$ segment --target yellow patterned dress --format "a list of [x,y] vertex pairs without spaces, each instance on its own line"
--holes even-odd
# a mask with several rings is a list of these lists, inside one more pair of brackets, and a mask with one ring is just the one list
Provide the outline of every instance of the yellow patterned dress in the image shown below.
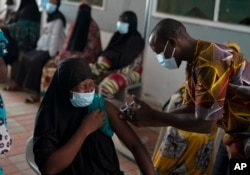
[[[213,162],[214,141],[215,141],[217,131],[217,127],[209,134],[202,134],[180,130],[173,127],[165,127],[164,130],[163,137],[161,141],[161,144],[157,150],[156,154],[153,158],[154,166],[158,175],[207,175],[211,173]],[[166,111],[168,111],[175,108],[181,104],[183,98],[182,97],[184,87],[182,87],[181,90],[172,95],[167,106]]]

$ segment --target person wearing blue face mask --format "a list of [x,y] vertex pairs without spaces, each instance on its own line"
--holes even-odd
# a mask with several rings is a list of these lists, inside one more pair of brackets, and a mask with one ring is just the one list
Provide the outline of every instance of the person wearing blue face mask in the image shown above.
[[[242,96],[248,97],[250,86],[250,64],[246,57],[241,53],[234,50],[234,49],[223,44],[192,38],[188,33],[186,28],[181,22],[171,18],[167,18],[160,21],[151,32],[149,39],[149,44],[151,48],[156,54],[161,65],[168,68],[179,68],[182,62],[186,62],[186,78],[182,104],[177,108],[171,111],[165,113],[152,109],[147,104],[135,97],[132,98],[142,107],[134,112],[134,116],[124,117],[137,126],[172,126],[182,130],[201,133],[209,133],[217,126],[225,130],[225,134],[223,137],[223,142],[227,148],[229,159],[250,159],[249,141],[250,133],[250,119],[249,115],[250,111],[250,98],[242,98]],[[237,93],[236,89],[241,90],[241,96]]]
[[40,13],[37,5],[36,0],[21,0],[18,9],[15,14],[7,24],[1,25],[0,26],[0,27],[3,31],[6,37],[9,41],[10,43],[8,46],[8,52],[4,57],[5,63],[9,65],[13,65],[11,71],[11,79],[14,79],[18,70],[18,66],[16,66],[19,62],[19,57],[21,52],[25,52],[33,49],[36,47],[36,43],[39,38],[40,32]]
[[116,24],[116,28],[117,30],[112,37],[107,47],[100,54],[98,58],[96,63],[90,65],[91,68],[96,77],[95,82],[99,85],[100,93],[106,97],[111,98],[120,90],[126,87],[126,86],[140,81],[142,67],[142,63],[140,55],[143,51],[145,44],[144,40],[140,34],[137,29],[137,18],[136,14],[132,11],[124,11],[119,17],[119,19]]
[[40,85],[42,73],[43,66],[45,65],[47,61],[56,56],[63,45],[63,42],[65,38],[65,34],[66,20],[63,14],[59,10],[61,2],[60,0],[49,0],[46,6],[47,20],[43,29],[43,32],[38,41],[36,49],[30,51],[23,54],[20,64],[17,76],[13,82],[5,87],[4,90],[9,91],[19,91],[24,89],[29,89],[31,93],[25,100],[26,103],[35,103],[40,101]]
[[91,71],[87,63],[82,59],[69,57],[60,62],[44,97],[37,112],[33,137],[33,149],[35,161],[42,175],[43,174],[78,175],[89,175],[93,174],[100,175],[124,175],[120,169],[119,162],[112,138],[115,132],[117,135],[133,154],[138,164],[138,166],[144,175],[155,175],[151,159],[147,151],[134,132],[127,123],[119,118],[119,109],[111,103],[107,101],[95,92],[95,85]]

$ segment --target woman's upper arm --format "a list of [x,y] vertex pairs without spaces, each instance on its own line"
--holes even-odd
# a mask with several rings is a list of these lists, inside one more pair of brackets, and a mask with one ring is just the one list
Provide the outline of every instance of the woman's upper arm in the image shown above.
[[110,123],[112,128],[120,140],[131,150],[135,145],[140,144],[140,141],[138,137],[132,129],[125,120],[120,119],[119,116],[120,112],[118,108],[110,102],[106,101],[105,103],[105,107],[110,120]]

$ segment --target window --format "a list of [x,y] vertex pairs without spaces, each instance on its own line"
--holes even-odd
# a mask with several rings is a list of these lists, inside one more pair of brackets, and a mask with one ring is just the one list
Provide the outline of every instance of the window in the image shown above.
[[249,9],[250,5],[250,1],[248,0],[210,0],[206,1],[196,0],[158,0],[156,4],[156,12],[161,13],[172,14],[187,17],[197,18],[209,20],[214,21],[218,21],[226,23],[240,24],[245,25],[250,25],[250,11]]
[[220,5],[219,17],[219,21],[229,23],[236,23],[246,25],[250,25],[250,11],[249,9],[250,5],[250,1],[248,0],[221,0]]
[[[91,4],[94,6],[102,8],[104,7],[104,0],[91,0]],[[68,0],[66,1],[78,3],[82,0]]]
[[158,12],[174,14],[184,16],[200,18],[204,19],[208,19],[212,20],[213,18],[214,0],[205,1],[197,0],[184,0],[186,1],[180,0],[158,0],[157,9]]

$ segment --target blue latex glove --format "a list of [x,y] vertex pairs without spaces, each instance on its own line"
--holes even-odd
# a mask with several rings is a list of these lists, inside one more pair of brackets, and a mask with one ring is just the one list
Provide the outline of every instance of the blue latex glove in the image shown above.
[[6,48],[8,44],[8,41],[4,35],[4,34],[0,28],[0,56],[3,56],[7,54],[7,49]]

